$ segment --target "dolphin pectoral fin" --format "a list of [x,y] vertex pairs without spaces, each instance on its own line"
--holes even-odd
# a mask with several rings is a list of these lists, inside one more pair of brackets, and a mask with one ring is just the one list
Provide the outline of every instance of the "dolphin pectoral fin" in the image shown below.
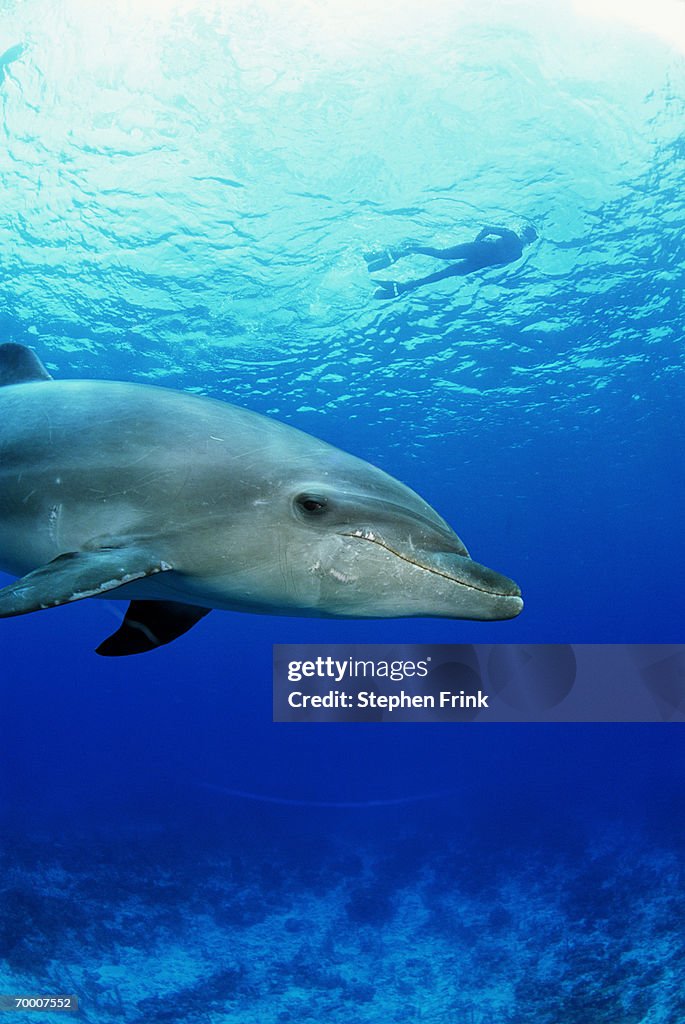
[[190,605],[177,602],[136,600],[130,603],[124,621],[118,630],[99,645],[95,652],[104,656],[123,656],[144,653],[171,642],[188,631],[212,609]]
[[11,617],[57,606],[106,593],[131,582],[162,572],[171,570],[173,566],[142,549],[128,548],[98,550],[91,552],[76,552],[64,554],[0,590],[0,617]]

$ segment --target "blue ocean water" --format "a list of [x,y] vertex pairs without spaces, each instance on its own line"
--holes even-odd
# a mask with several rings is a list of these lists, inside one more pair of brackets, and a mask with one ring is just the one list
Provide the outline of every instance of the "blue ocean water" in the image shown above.
[[[522,616],[509,622],[306,620],[213,613],[175,644],[145,657],[107,661],[92,652],[121,614],[115,602],[87,602],[1,623],[0,814],[3,822],[0,992],[49,990],[79,993],[89,1021],[415,1021],[682,1024],[682,738],[677,726],[278,726],[271,723],[271,647],[276,642],[677,642],[682,639],[685,483],[682,352],[685,33],[679,4],[657,3],[650,15],[540,3],[316,3],[122,2],[112,9],[73,0],[0,3],[0,295],[0,338],[33,346],[56,377],[136,380],[222,398],[281,419],[377,464],[419,491],[455,528],[476,558],[516,579],[526,600]],[[521,260],[379,302],[362,253],[412,241],[442,247],[473,238],[484,224],[529,224],[540,235]],[[404,279],[432,272],[435,261],[415,255],[396,268]],[[367,811],[305,805],[369,800]],[[235,791],[303,803],[295,806],[237,797]]]

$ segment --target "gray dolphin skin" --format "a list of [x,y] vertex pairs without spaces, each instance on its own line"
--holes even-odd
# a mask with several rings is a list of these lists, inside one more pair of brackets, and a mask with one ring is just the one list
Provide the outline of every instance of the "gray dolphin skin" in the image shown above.
[[30,348],[0,344],[0,569],[20,578],[0,591],[0,617],[15,616],[91,597],[107,596],[131,601],[122,626],[97,649],[103,655],[140,654],[177,638],[212,609],[302,616],[368,618],[423,616],[489,620],[513,618],[523,609],[519,589],[511,580],[471,560],[462,542],[442,518],[414,492],[376,467],[291,427],[227,403],[148,385],[100,381],[54,381]]

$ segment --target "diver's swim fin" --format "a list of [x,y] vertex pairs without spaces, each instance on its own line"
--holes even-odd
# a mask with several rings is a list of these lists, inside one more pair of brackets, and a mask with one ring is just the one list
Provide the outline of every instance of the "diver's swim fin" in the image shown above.
[[391,250],[363,254],[367,264],[367,268],[370,274],[387,268],[394,264],[401,255],[397,255]]
[[406,290],[402,283],[389,280],[384,280],[374,279],[374,283],[381,286],[374,294],[373,298],[383,300],[397,298],[402,291]]

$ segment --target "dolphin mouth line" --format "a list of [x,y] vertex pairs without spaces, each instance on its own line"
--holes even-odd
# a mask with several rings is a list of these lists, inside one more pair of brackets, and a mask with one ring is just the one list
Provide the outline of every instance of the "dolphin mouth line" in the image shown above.
[[496,597],[520,599],[518,594],[508,594],[479,587],[458,578],[414,560],[402,554],[372,534],[357,532],[340,534],[344,536],[366,541],[373,543],[402,560],[423,570],[448,580],[473,591]]

